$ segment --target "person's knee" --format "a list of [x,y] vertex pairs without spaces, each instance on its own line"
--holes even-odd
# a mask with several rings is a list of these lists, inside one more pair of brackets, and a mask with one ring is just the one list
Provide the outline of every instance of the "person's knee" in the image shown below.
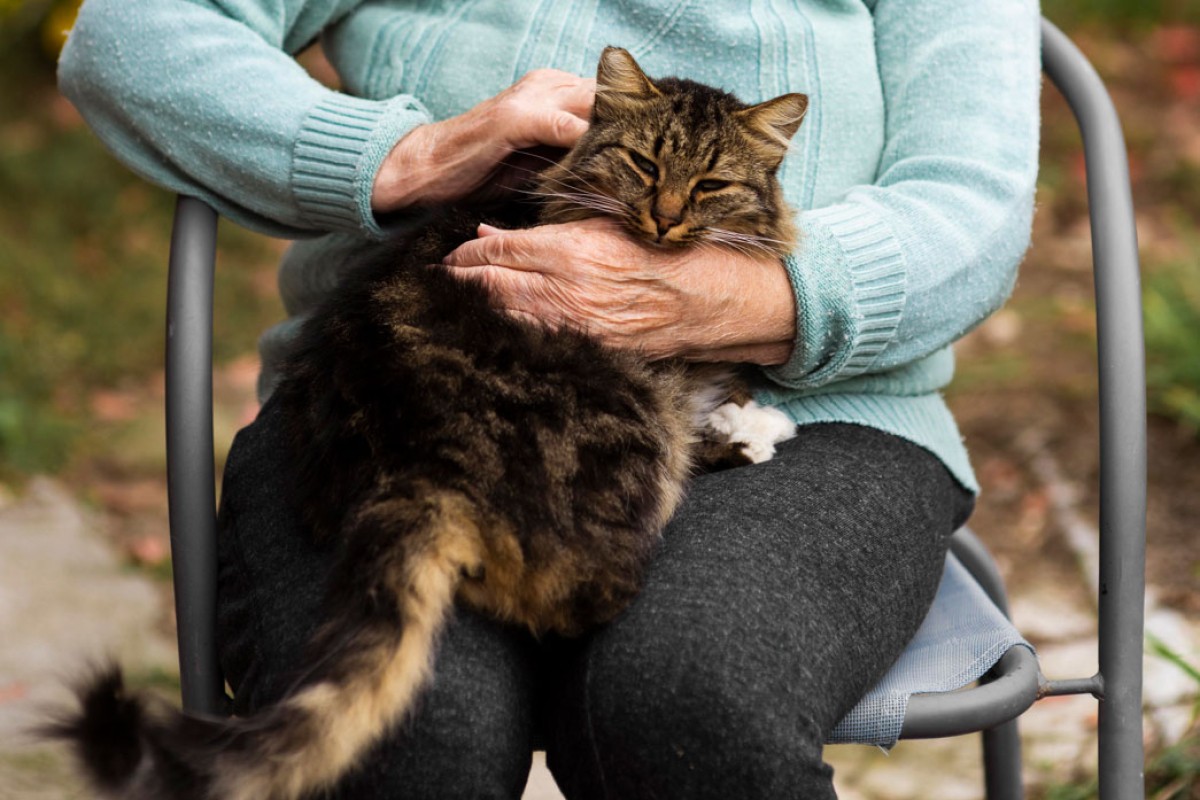
[[444,716],[440,713],[428,715],[415,726],[403,723],[379,743],[357,768],[340,782],[333,796],[336,800],[389,800],[398,796],[415,800],[477,800],[511,800],[519,796],[528,776],[531,760],[531,750],[527,728],[514,717],[493,712],[455,715],[455,719],[428,719]]
[[829,768],[822,761],[823,734],[807,709],[806,698],[795,696],[777,681],[745,671],[733,672],[722,668],[721,659],[688,661],[676,648],[648,646],[635,658],[614,657],[613,653],[593,653],[581,690],[582,719],[576,720],[579,736],[559,736],[551,753],[551,765],[560,781],[589,783],[579,797],[633,797],[759,798],[791,796],[810,798],[833,797]]
[[[389,800],[396,797],[433,800],[491,798],[510,800],[519,797],[528,775],[531,760],[533,680],[528,638],[470,612],[455,612],[448,622],[433,661],[433,676],[418,692],[413,704],[396,717],[328,795],[333,800]],[[282,690],[268,693],[277,698],[292,684],[284,659],[267,664],[260,663],[238,690],[239,700],[263,696],[263,685]]]
[[[381,792],[376,796],[415,798],[518,798],[527,778],[531,759],[533,681],[528,640],[474,613],[457,612],[447,627],[434,660],[433,678],[419,694],[412,712],[398,723],[370,761],[391,793]],[[360,794],[349,791],[340,796],[358,798]]]

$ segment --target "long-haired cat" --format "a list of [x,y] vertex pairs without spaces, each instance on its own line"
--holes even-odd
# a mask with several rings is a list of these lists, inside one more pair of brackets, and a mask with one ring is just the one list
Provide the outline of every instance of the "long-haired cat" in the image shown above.
[[[714,393],[711,374],[674,361],[649,362],[634,352],[606,348],[580,330],[539,327],[492,309],[484,287],[457,279],[436,263],[484,223],[511,228],[605,215],[616,218],[648,247],[684,247],[706,242],[782,254],[794,245],[795,233],[775,175],[808,101],[795,93],[749,107],[723,91],[671,77],[652,82],[626,51],[608,47],[601,57],[590,129],[561,161],[542,172],[520,201],[440,209],[429,227],[411,240],[381,246],[355,268],[307,323],[274,397],[296,467],[294,498],[306,525],[336,553],[323,626],[310,643],[302,678],[282,701],[247,718],[215,719],[190,716],[125,690],[116,669],[98,676],[80,691],[82,710],[54,727],[54,734],[73,742],[96,789],[115,797],[274,800],[298,798],[333,785],[409,707],[429,676],[439,629],[455,601],[539,633],[577,634],[614,618],[633,598],[659,533],[679,502],[700,442],[732,438],[710,415],[730,392]],[[703,461],[755,461],[737,440],[700,456]]]

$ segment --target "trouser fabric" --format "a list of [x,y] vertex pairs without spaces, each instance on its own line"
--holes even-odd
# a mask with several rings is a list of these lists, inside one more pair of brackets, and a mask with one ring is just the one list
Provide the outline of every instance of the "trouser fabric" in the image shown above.
[[[905,440],[867,427],[840,423],[804,426],[769,462],[697,477],[665,532],[638,598],[613,622],[577,640],[532,635],[461,608],[452,615],[437,652],[433,679],[411,715],[397,724],[331,795],[338,798],[519,798],[527,776],[535,731],[541,731],[550,769],[569,800],[659,798],[833,798],[831,771],[820,757],[828,732],[891,666],[918,627],[935,595],[950,535],[971,512],[973,500],[931,453]],[[321,622],[320,604],[332,558],[328,546],[314,545],[286,501],[291,464],[282,450],[278,409],[269,401],[253,424],[239,432],[227,459],[219,518],[218,636],[221,662],[235,695],[235,712],[244,716],[282,697],[294,682],[305,643]]]

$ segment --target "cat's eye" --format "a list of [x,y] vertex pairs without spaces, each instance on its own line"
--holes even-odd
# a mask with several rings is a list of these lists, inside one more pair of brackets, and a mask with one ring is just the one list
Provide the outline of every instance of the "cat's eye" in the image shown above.
[[635,152],[629,151],[635,166],[652,179],[657,179],[658,175],[658,168],[651,160]]
[[710,179],[705,179],[697,182],[694,187],[694,191],[709,192],[714,192],[729,186],[729,181]]

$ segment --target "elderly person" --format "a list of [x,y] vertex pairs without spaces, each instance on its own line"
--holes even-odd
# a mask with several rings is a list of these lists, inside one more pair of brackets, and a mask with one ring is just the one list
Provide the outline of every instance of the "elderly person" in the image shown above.
[[[497,622],[459,611],[440,646],[433,688],[333,795],[348,798],[517,798],[525,782],[534,726],[544,729],[550,767],[568,798],[834,798],[821,747],[831,728],[888,669],[919,625],[936,591],[949,536],[970,514],[977,485],[952,417],[938,394],[954,372],[950,344],[1004,302],[1028,242],[1036,168],[1039,87],[1038,8],[1032,0],[712,0],[703,4],[672,0],[87,0],[61,59],[60,86],[118,158],[159,186],[202,198],[226,216],[257,231],[300,240],[285,256],[279,280],[289,317],[261,339],[263,414],[235,440],[226,471],[221,511],[219,624],[222,662],[241,715],[278,699],[288,688],[296,655],[318,623],[326,561],[283,501],[290,468],[269,413],[275,371],[299,322],[337,280],[339,267],[359,244],[412,229],[431,206],[498,186],[523,150],[569,147],[587,127],[597,55],[605,45],[623,45],[654,77],[675,74],[724,88],[750,103],[795,90],[810,96],[811,108],[780,174],[803,240],[786,259],[700,249],[676,259],[633,245],[615,226],[596,220],[510,232],[483,231],[448,258],[464,276],[485,279],[499,306],[553,322],[567,315],[615,347],[638,347],[650,355],[756,364],[764,385],[757,396],[800,422],[799,434],[767,462],[698,478],[665,534],[641,595],[617,621],[579,641],[538,641]],[[313,81],[292,57],[319,38],[343,85],[341,93]]]

